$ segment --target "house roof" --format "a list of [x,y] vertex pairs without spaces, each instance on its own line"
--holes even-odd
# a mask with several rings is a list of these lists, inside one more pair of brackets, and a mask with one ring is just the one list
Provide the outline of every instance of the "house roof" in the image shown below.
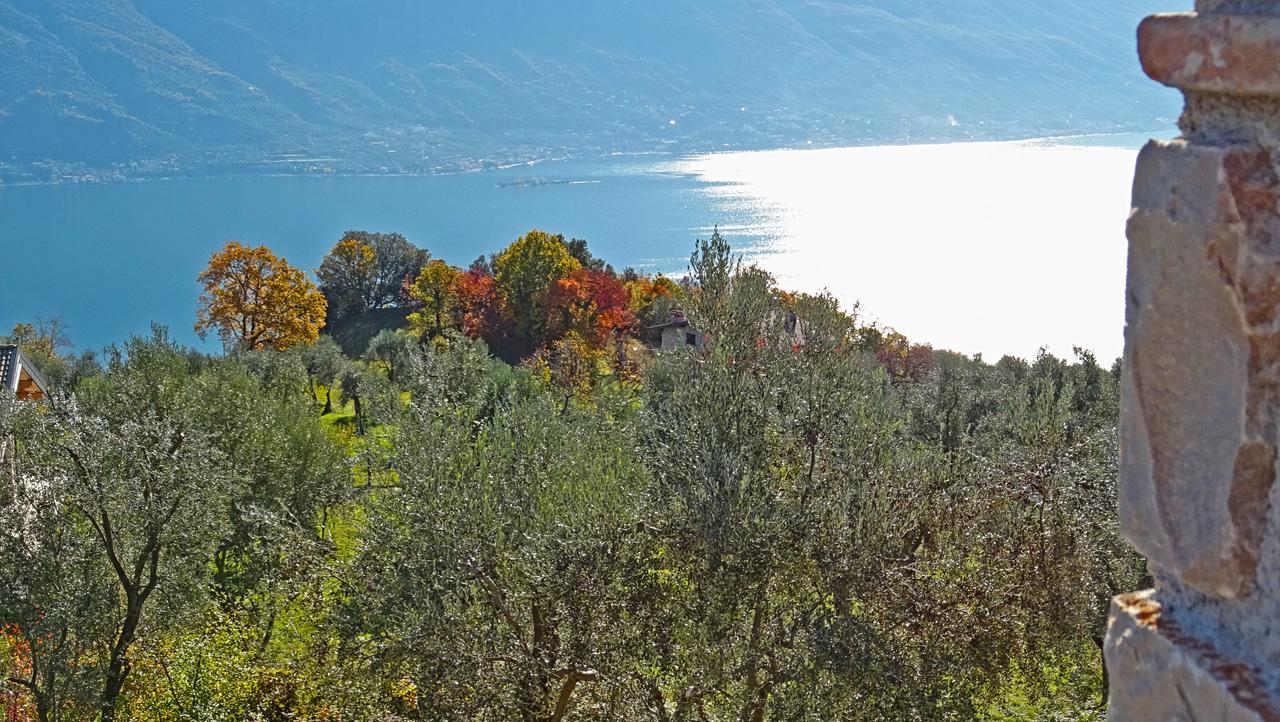
[[676,308],[671,310],[670,320],[665,323],[652,326],[649,327],[649,330],[657,331],[669,328],[682,328],[690,326],[689,322],[681,309]]
[[[16,382],[18,361],[17,357],[19,352],[17,346],[9,345],[0,345],[0,388],[12,391],[16,389]],[[13,376],[11,379],[11,371]]]
[[38,370],[21,351],[17,345],[0,345],[0,387],[11,392],[17,392],[21,378],[24,373],[38,386],[41,391],[47,394],[48,390],[48,385]]

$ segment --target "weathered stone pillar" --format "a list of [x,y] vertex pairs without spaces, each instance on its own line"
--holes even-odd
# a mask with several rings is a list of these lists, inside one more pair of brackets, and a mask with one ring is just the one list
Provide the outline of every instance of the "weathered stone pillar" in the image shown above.
[[1122,531],[1149,560],[1156,589],[1115,599],[1105,655],[1111,677],[1111,720],[1280,720],[1280,512],[1275,481],[1280,414],[1280,0],[1198,0],[1194,14],[1152,16],[1139,29],[1139,55],[1151,78],[1182,90],[1186,99],[1179,140],[1149,143],[1140,154],[1130,220],[1119,509]]

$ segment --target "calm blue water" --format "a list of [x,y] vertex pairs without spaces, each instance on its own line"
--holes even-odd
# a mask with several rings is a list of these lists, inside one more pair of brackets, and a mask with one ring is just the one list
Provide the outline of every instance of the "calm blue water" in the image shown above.
[[[427,177],[255,177],[162,181],[130,184],[0,188],[0,335],[20,320],[61,314],[69,323],[74,344],[92,349],[147,330],[152,321],[167,325],[182,341],[197,343],[192,328],[199,289],[195,279],[212,254],[227,240],[266,244],[298,267],[311,270],[347,228],[398,232],[450,263],[465,265],[482,253],[495,252],[532,227],[587,239],[594,253],[622,268],[628,265],[655,271],[682,270],[696,237],[706,236],[714,223],[728,224],[730,219],[716,217],[716,201],[698,191],[709,184],[677,171],[655,172],[654,160],[613,158],[586,162],[555,162],[474,174]],[[555,181],[545,185],[501,186],[528,180]]]
[[500,249],[531,227],[587,239],[595,253],[620,268],[681,272],[694,242],[718,224],[732,243],[794,291],[829,291],[868,320],[896,328],[912,338],[969,354],[1034,356],[1041,347],[1066,357],[1079,345],[1108,360],[1121,353],[1126,223],[1135,154],[1146,135],[1028,141],[714,154],[689,158],[629,157],[547,163],[476,174],[427,177],[256,177],[168,181],[118,185],[0,188],[0,332],[38,315],[65,317],[76,346],[95,348],[147,330],[152,321],[167,325],[181,341],[197,343],[192,327],[199,290],[195,277],[226,240],[268,245],[299,267],[311,270],[346,229],[396,231],[458,266]]

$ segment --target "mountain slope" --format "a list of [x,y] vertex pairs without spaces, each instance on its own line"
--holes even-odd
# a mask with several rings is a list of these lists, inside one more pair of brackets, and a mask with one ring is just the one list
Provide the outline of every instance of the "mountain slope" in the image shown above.
[[875,0],[614,0],[470,1],[384,0],[374,4],[345,0],[0,0],[0,174],[41,173],[70,166],[115,167],[122,173],[240,170],[269,167],[421,172],[563,153],[706,150],[714,148],[1004,137],[1148,128],[1177,111],[1173,97],[1141,78],[1132,48],[1136,20],[1162,6],[1153,0],[1027,2],[1023,0]]

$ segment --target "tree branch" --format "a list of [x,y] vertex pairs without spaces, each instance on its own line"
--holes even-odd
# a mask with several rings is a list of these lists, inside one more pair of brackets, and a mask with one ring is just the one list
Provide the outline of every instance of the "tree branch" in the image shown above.
[[576,687],[580,682],[589,681],[596,681],[600,675],[594,670],[574,670],[564,670],[557,672],[555,676],[564,676],[565,680],[561,687],[553,713],[547,718],[547,722],[562,722],[564,716],[567,711]]

